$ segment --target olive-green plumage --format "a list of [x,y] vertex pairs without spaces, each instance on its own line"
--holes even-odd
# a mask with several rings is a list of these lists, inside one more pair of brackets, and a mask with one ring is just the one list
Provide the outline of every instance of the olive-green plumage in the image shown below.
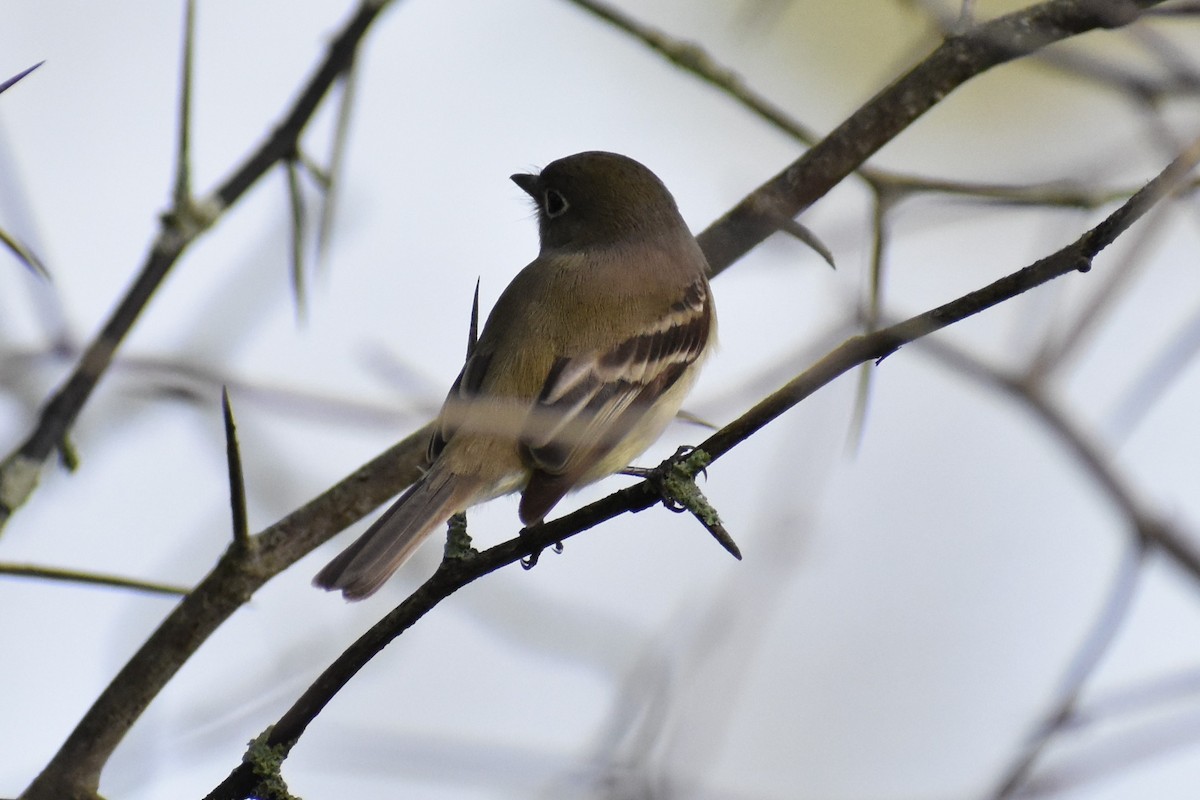
[[676,414],[715,338],[715,320],[704,257],[681,217],[672,196],[655,175],[635,160],[613,153],[587,151],[552,162],[539,175],[519,174],[511,177],[538,205],[540,255],[519,273],[500,296],[443,407],[430,448],[431,467],[373,526],[318,574],[315,584],[356,600],[375,592],[430,533],[456,512],[499,495],[522,490],[521,519],[527,524],[541,520],[565,493],[623,468],[651,444]]

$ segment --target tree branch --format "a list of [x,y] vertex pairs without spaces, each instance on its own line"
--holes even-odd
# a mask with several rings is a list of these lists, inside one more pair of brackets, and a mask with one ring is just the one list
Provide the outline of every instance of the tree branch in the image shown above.
[[[806,397],[858,365],[887,357],[900,347],[1063,275],[1090,270],[1093,257],[1153,206],[1178,188],[1200,159],[1200,138],[1139,192],[1067,247],[990,285],[930,311],[876,332],[851,338],[777,392],[697,446],[715,461]],[[264,742],[286,755],[312,721],[344,685],[382,649],[457,590],[499,568],[535,554],[625,512],[643,511],[663,499],[650,480],[645,480],[558,519],[525,529],[519,536],[468,558],[444,558],[435,574],[338,657],[269,731]],[[1200,563],[1193,545],[1176,541],[1175,533],[1164,526],[1137,525],[1137,532],[1148,541],[1159,545],[1200,578]],[[205,800],[235,800],[251,793],[258,778],[247,764],[241,764]]]
[[779,221],[797,216],[908,126],[964,82],[997,65],[1031,53],[1060,40],[1100,28],[1118,27],[1134,21],[1143,9],[1159,4],[1161,0],[1050,0],[977,26],[959,36],[952,36],[906,74],[888,86],[798,159],[747,197],[697,237],[716,275],[781,227]]
[[[271,577],[386,500],[419,474],[428,425],[294,513],[253,537],[253,548],[232,545],[210,574],[161,624],[104,691],[23,798],[95,798],[101,769],[125,733],[170,678],[214,630]],[[1137,11],[1162,0],[1116,1],[1050,0],[950,39],[923,62],[873,99],[829,136],[703,232],[699,240],[718,273],[815,200],[959,84],[990,67],[1077,33],[1132,21]],[[824,384],[860,363],[885,357],[904,344],[1072,270],[1084,268],[1107,241],[1094,230],[1078,243],[986,288],[896,326],[850,340],[700,446],[715,459]],[[427,584],[371,631],[370,636],[337,661],[270,738],[291,738],[352,673],[352,666],[398,634],[462,584],[618,515],[650,507],[660,499],[644,481],[478,555],[457,568],[443,566]],[[48,406],[34,436],[17,453],[25,467],[39,465],[60,442],[119,342],[100,335],[67,385]],[[226,207],[271,166],[295,151],[295,132],[282,127],[215,194],[216,208]],[[354,54],[352,49],[381,5],[367,3],[358,12],[295,108],[311,111],[322,93]],[[148,270],[130,295],[147,297],[189,240],[175,234],[176,249],[159,257],[152,253]],[[118,311],[132,305],[131,317],[117,331],[122,336],[145,301],[128,300]],[[1106,236],[1115,237],[1124,227],[1107,221]],[[0,500],[8,501],[10,487],[0,482]],[[1121,216],[1126,226],[1145,210]],[[1132,12],[1119,17],[1104,13],[1116,8]]]
[[[0,462],[0,528],[35,489],[41,468],[52,453],[63,447],[69,431],[113,359],[116,352],[156,290],[187,248],[221,217],[245,192],[277,163],[291,158],[298,149],[298,140],[331,86],[352,64],[360,44],[372,22],[389,3],[385,0],[365,0],[331,43],[325,57],[289,111],[268,138],[206,199],[174,204],[171,210],[163,215],[159,231],[137,278],[93,341],[88,346],[70,377],[48,400],[33,431],[19,447]],[[187,173],[186,163],[177,166],[176,194]],[[181,143],[179,158],[188,157]],[[186,136],[181,133],[180,142],[186,142]]]

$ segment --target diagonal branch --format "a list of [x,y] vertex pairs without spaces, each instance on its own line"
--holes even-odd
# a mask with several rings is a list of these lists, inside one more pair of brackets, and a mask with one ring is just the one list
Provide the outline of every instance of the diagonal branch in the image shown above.
[[[48,278],[49,274],[40,259],[26,246],[17,238],[0,229],[0,244],[11,251],[13,255],[35,274],[43,278]],[[0,83],[0,93],[4,92],[45,63],[43,60]]]
[[346,519],[359,519],[392,495],[395,486],[409,484],[420,475],[418,468],[404,465],[418,464],[432,430],[432,425],[422,428],[346,478],[319,497],[251,539],[252,547],[234,541],[210,573],[177,605],[105,688],[40,774],[20,797],[24,800],[47,799],[96,800],[100,774],[108,758],[146,707],[206,639],[269,579],[348,524]]
[[103,586],[178,597],[187,595],[190,589],[186,587],[120,576],[53,567],[0,562],[0,575],[35,578],[87,585]]
[[1163,0],[1050,0],[982,24],[964,33],[950,37],[911,70],[884,89],[806,153],[742,201],[697,237],[716,275],[777,230],[780,220],[797,216],[904,129],[966,81],[995,66],[1028,54],[1066,38],[1100,28],[1118,27],[1134,21],[1143,10],[1158,4]]
[[[426,426],[301,508],[255,536],[251,550],[232,546],[209,574],[167,618],[117,674],[23,798],[94,798],[101,770],[120,740],[165,684],[208,637],[267,580],[376,507],[418,476],[430,427]],[[1049,0],[950,40],[923,62],[863,107],[824,141],[736,206],[699,237],[715,271],[721,271],[839,181],[955,87],[985,69],[1081,32],[1133,21],[1137,11],[1160,1]],[[700,447],[716,458],[824,384],[865,361],[882,358],[906,343],[1056,277],[1086,265],[1107,241],[1093,235],[1082,245],[1067,249],[971,295],[896,326],[852,339]],[[660,498],[644,481],[469,560],[472,570],[490,571],[627,511],[649,508]],[[79,371],[48,407],[36,433],[17,454],[36,470],[62,439],[113,352],[100,336],[100,356],[85,355]],[[352,58],[355,45],[382,4],[366,3],[334,44],[324,66],[295,107],[311,113],[323,91]],[[224,208],[273,165],[295,151],[295,134],[282,127],[213,195],[217,208]],[[388,617],[392,637],[458,587],[440,569],[435,583]],[[11,497],[5,472],[0,475],[0,503]],[[163,274],[182,250],[181,246],[159,269]],[[1103,12],[1119,8],[1133,12],[1117,18]],[[84,381],[82,396],[70,390],[74,380]],[[161,277],[147,281],[146,298]],[[1109,234],[1116,236],[1122,228],[1110,225]],[[97,361],[99,370],[84,369]]]
[[[1134,196],[1070,245],[979,290],[887,328],[851,338],[792,381],[699,445],[695,451],[712,457],[693,466],[690,478],[704,465],[719,458],[817,390],[863,363],[881,360],[905,345],[1014,297],[1030,289],[1071,272],[1088,272],[1095,256],[1154,205],[1177,190],[1200,159],[1199,139]],[[520,536],[469,557],[444,559],[435,574],[338,657],[268,732],[263,742],[285,756],[316,717],[348,681],[380,651],[458,589],[502,567],[542,551],[620,514],[645,510],[663,499],[650,480],[645,480],[558,519],[523,530]],[[1159,545],[1187,569],[1200,578],[1200,563],[1194,543],[1180,541],[1176,533],[1165,526],[1141,525],[1136,529],[1144,541]],[[250,794],[261,777],[244,761],[205,800],[233,800]]]
[[172,197],[174,209],[182,209],[193,203],[191,180],[191,141],[195,30],[195,0],[186,0],[184,11],[184,35],[180,83],[178,128],[176,146],[176,171]]
[[[329,46],[326,56],[277,127],[242,164],[205,199],[177,204],[162,217],[160,228],[137,278],[86,350],[72,374],[44,405],[34,430],[17,449],[0,462],[0,528],[35,489],[42,466],[54,451],[63,447],[70,430],[119,348],[160,284],[186,250],[259,180],[272,166],[291,157],[298,150],[298,140],[330,88],[353,63],[360,44],[374,19],[390,4],[385,0],[364,0]],[[177,168],[177,182],[186,180],[186,164]],[[184,134],[180,135],[180,158],[186,158]]]
[[1158,202],[1174,192],[1184,183],[1187,175],[1200,161],[1200,142],[1199,138],[1149,183],[1097,225],[1071,244],[1019,271],[935,309],[879,331],[849,339],[807,371],[761,402],[741,418],[715,434],[699,446],[715,459],[818,389],[852,367],[871,360],[882,360],[904,345],[1072,271],[1088,272],[1094,257]]
[[0,83],[0,93],[2,93],[11,87],[45,63],[43,60],[5,80]]
[[[679,39],[645,24],[602,0],[567,0],[639,41],[677,66],[731,98],[746,110],[781,132],[805,145],[814,146],[820,139],[819,134],[749,86],[743,78],[696,44]],[[878,193],[891,193],[893,203],[909,195],[924,193],[956,195],[981,201],[1019,205],[1052,205],[1090,210],[1125,198],[1132,190],[1116,189],[1105,190],[1088,188],[1061,181],[1016,185],[919,177],[861,164],[853,171]],[[967,30],[973,17],[970,0],[965,1],[956,20],[943,26],[948,31],[961,32]],[[1099,75],[1083,75],[1094,80],[1111,80],[1119,85],[1125,83],[1106,73]],[[801,237],[827,261],[832,261],[821,249]]]

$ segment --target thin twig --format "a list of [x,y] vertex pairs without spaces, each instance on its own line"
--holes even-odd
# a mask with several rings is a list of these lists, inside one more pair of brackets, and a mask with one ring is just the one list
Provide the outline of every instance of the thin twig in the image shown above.
[[[329,46],[326,55],[280,123],[255,151],[195,209],[177,209],[166,217],[138,278],[86,351],[74,372],[44,407],[36,428],[20,447],[0,463],[0,525],[34,490],[42,464],[63,441],[121,344],[156,289],[187,247],[272,167],[297,151],[297,141],[330,87],[352,61],[371,24],[390,3],[385,0],[364,0]],[[94,797],[104,763],[141,712],[196,648],[269,577],[285,565],[262,558],[257,548],[251,565],[244,548],[234,547],[222,558],[207,579],[180,604],[115,677],[54,756],[21,796],[26,800]],[[362,515],[386,498],[362,490],[370,481],[361,479],[340,491],[342,509],[324,509],[341,521],[349,508],[362,504]],[[407,474],[405,463],[418,464],[419,457],[374,466],[396,479]],[[393,450],[406,456],[404,442]],[[270,543],[271,536],[254,540]]]
[[[1026,800],[1041,797],[1088,796],[1084,793],[1070,791],[1084,785],[1097,782],[1107,777],[1129,772],[1135,765],[1163,758],[1165,754],[1195,747],[1196,742],[1200,741],[1200,714],[1190,709],[1185,712],[1165,716],[1146,723],[1116,739],[1102,739],[1068,756],[1056,759],[1054,764],[1045,768],[1024,785],[1019,796]],[[1129,796],[1146,796],[1139,793]]]
[[1156,177],[1103,220],[1071,244],[1027,267],[942,306],[876,332],[851,338],[822,359],[810,369],[761,402],[753,409],[699,446],[715,458],[758,430],[816,390],[849,369],[870,360],[882,360],[905,344],[979,312],[1053,279],[1074,271],[1086,272],[1091,269],[1093,258],[1158,202],[1177,190],[1182,181],[1200,159],[1200,142],[1200,138]]
[[797,216],[894,137],[964,82],[998,65],[1039,50],[1055,42],[1091,30],[1133,22],[1138,10],[1156,5],[1163,0],[1131,0],[1120,5],[1129,12],[1118,19],[1107,13],[1110,4],[1048,1],[987,22],[962,35],[950,37],[921,62],[882,91],[817,144],[697,236],[715,274],[719,273],[778,229],[777,219]]
[[325,263],[333,230],[338,196],[349,139],[349,131],[357,85],[358,63],[355,59],[341,78],[341,93],[339,98],[335,129],[331,146],[324,190],[316,237],[317,265],[319,270]]
[[1194,703],[1200,695],[1200,668],[1193,666],[1117,689],[1097,694],[1089,699],[1087,703],[1076,708],[1064,728],[1074,731],[1144,714],[1154,708],[1180,707],[1183,703]]
[[[698,44],[677,39],[638,20],[601,0],[568,0],[573,4],[640,41],[675,65],[716,88],[746,109],[781,132],[808,146],[812,146],[821,140],[818,133],[751,88],[741,76],[722,64]],[[892,191],[897,202],[907,194],[928,193],[948,194],[990,202],[1018,205],[1052,205],[1075,208],[1091,209],[1126,198],[1132,190],[1122,188],[1107,190],[1084,189],[1059,181],[1018,185],[919,177],[867,165],[860,160],[853,172],[877,191]],[[1011,41],[1010,30],[989,25],[974,31],[962,25],[971,20],[970,3],[964,3],[957,20],[947,26],[946,34],[957,37],[1000,35],[997,43],[1004,49]]]
[[468,332],[468,340],[466,352],[466,358],[470,359],[476,348],[478,341],[479,317],[479,293],[482,279],[478,278],[474,290]]
[[190,207],[193,201],[191,193],[190,142],[195,28],[195,0],[187,0],[185,4],[184,32],[180,84],[178,133],[177,141],[175,182],[173,192],[174,209],[182,209]]
[[43,60],[20,72],[10,78],[0,82],[0,93],[2,93],[11,87],[45,63]]
[[6,248],[24,265],[37,276],[46,279],[50,277],[49,272],[40,258],[26,245],[19,239],[0,228],[0,244]]
[[291,282],[297,317],[301,319],[305,318],[307,303],[306,299],[304,258],[306,215],[302,188],[300,184],[296,158],[287,158],[283,163],[286,174],[289,199],[291,230]]
[[272,167],[296,153],[299,138],[331,86],[355,58],[359,44],[380,12],[390,5],[386,0],[364,0],[329,46],[327,54],[284,117],[264,142],[205,199],[165,214],[161,226],[137,278],[88,347],[70,377],[53,394],[42,409],[35,429],[17,449],[0,462],[0,528],[36,488],[41,468],[52,453],[64,445],[67,435],[119,348],[160,284],[191,243],[212,225]]
[[[252,565],[231,550],[163,622],[102,693],[25,796],[25,800],[94,796],[102,767],[117,744],[165,684],[215,629],[269,578],[378,505],[419,474],[431,426],[426,426],[313,501],[255,536],[257,557]],[[947,43],[861,109],[819,146],[739,204],[700,237],[711,264],[720,271],[769,235],[784,216],[794,216],[959,84],[990,67],[1111,22],[1075,0],[1051,0],[985,25],[987,37],[962,36]],[[1044,260],[992,286],[895,327],[852,340],[702,446],[712,455],[723,453],[825,383],[866,360],[886,356],[902,344],[1066,272],[1086,266],[1106,241],[1094,235],[1085,246]],[[480,554],[468,563],[488,572],[627,511],[651,507],[659,497],[644,481],[556,521],[529,529],[523,536]],[[441,569],[435,579],[392,614],[377,634],[386,638],[408,626],[456,587]],[[239,195],[269,167],[294,150],[294,140],[284,136],[247,162],[216,195],[219,202]],[[54,408],[50,417],[68,420],[40,425],[52,448],[83,403],[76,397],[64,414]],[[368,25],[377,7],[365,6],[350,27]],[[1160,0],[1140,0],[1138,7],[1153,5]],[[342,37],[333,47],[346,46]]]
[[153,594],[167,595],[177,597],[186,595],[191,589],[182,586],[111,575],[52,567],[23,564],[0,563],[0,575],[17,576],[133,590]]
[[252,545],[248,524],[245,483],[240,452],[228,388],[223,386],[221,398],[227,458],[227,467],[229,479],[233,537],[235,543],[249,550]]
[[[1168,196],[1200,157],[1200,141],[1119,208],[1068,247],[994,283],[926,313],[867,335],[853,337],[784,387],[696,447],[715,461],[813,392],[862,363],[887,357],[901,346],[1011,298],[1031,288],[1074,271],[1088,271],[1094,256],[1158,201]],[[383,648],[458,589],[499,568],[538,553],[622,513],[647,509],[662,497],[651,480],[645,480],[558,519],[523,530],[521,535],[467,559],[444,560],[432,577],[338,657],[268,732],[266,742],[287,752],[340,689]],[[237,767],[205,800],[229,800],[243,796],[254,788],[254,772],[244,765]],[[1175,535],[1168,528],[1143,525],[1138,533],[1176,555],[1172,547],[1163,541]],[[1200,577],[1200,559],[1190,567]]]
[[[31,249],[14,236],[0,228],[0,244],[10,250],[16,258],[35,274],[43,278],[49,278],[49,274],[41,260],[35,255]],[[0,83],[0,94],[10,88],[22,79],[44,64],[45,61],[41,61]]]
[[[888,213],[899,195],[884,188],[875,190],[872,205],[872,242],[869,272],[869,286],[866,310],[862,322],[864,331],[868,333],[877,329],[882,311],[882,296],[883,278],[889,241]],[[864,435],[873,380],[873,371],[868,364],[863,364],[859,370],[853,411],[847,434],[847,448],[856,452]]]

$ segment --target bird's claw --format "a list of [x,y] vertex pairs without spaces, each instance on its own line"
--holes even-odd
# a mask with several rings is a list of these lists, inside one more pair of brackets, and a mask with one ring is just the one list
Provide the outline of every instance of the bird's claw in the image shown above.
[[[536,566],[540,559],[541,554],[544,550],[544,548],[536,551],[520,559],[520,564],[524,570],[529,570]],[[555,554],[561,554],[564,548],[562,542],[556,542],[552,548]]]

